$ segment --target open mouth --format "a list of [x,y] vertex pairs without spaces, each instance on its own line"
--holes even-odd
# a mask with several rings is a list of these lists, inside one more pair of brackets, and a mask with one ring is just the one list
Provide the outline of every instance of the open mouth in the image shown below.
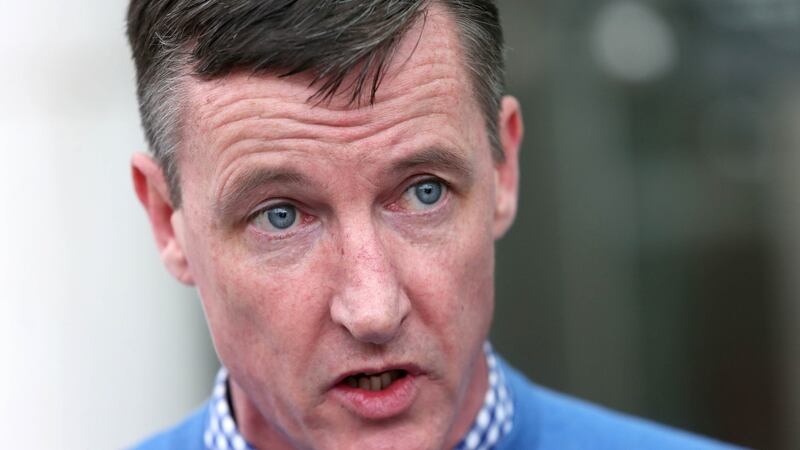
[[385,390],[398,380],[399,380],[409,375],[405,370],[392,370],[384,372],[371,374],[362,373],[346,377],[341,383],[353,389],[360,389],[373,392]]
[[412,407],[420,391],[420,377],[423,373],[415,367],[410,365],[403,368],[383,366],[386,370],[367,368],[362,368],[362,372],[353,371],[350,375],[346,375],[329,391],[331,396],[352,414],[366,420],[381,420],[399,416]]

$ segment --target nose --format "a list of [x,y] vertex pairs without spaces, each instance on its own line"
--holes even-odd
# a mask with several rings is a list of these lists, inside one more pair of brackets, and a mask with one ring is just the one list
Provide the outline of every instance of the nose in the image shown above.
[[342,239],[339,264],[341,277],[339,287],[331,300],[330,313],[333,321],[346,329],[352,337],[361,342],[381,345],[392,341],[399,333],[403,323],[410,311],[410,302],[401,286],[391,253],[380,239],[373,227],[368,226],[351,233],[346,233]]

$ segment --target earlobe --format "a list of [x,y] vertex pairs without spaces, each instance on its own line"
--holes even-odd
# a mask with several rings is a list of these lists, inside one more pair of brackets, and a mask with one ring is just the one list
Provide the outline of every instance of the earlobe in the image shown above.
[[182,220],[180,211],[174,210],[170,201],[169,189],[160,166],[149,155],[138,153],[133,156],[131,164],[134,187],[138,198],[148,216],[162,261],[173,276],[184,284],[194,284],[183,248],[182,229],[184,225]]
[[521,109],[519,103],[514,97],[506,96],[502,100],[498,126],[500,141],[504,154],[504,159],[495,163],[495,212],[494,235],[496,240],[504,235],[513,223],[516,213],[518,199],[519,171],[519,152],[524,132]]

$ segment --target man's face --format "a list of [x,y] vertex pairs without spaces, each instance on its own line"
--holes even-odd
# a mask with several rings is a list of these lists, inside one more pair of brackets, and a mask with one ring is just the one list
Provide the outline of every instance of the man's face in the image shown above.
[[187,107],[179,161],[183,206],[170,215],[174,234],[173,254],[185,260],[185,272],[179,277],[198,286],[217,352],[230,373],[237,419],[246,439],[305,448],[437,448],[454,444],[469,426],[483,399],[487,384],[482,344],[488,333],[493,309],[493,242],[510,224],[511,217],[497,206],[517,189],[501,186],[507,171],[516,172],[516,153],[502,165],[493,160],[483,117],[472,92],[451,20],[433,8],[424,27],[414,27],[402,43],[373,106],[349,107],[336,98],[331,104],[309,104],[309,78],[238,75],[210,81],[191,80],[187,84]]

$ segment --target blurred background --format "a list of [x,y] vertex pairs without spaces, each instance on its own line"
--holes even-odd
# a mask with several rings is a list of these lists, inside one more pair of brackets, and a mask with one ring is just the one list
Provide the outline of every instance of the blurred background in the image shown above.
[[[492,338],[499,351],[539,383],[620,410],[732,442],[763,449],[800,449],[800,3],[796,0],[664,0],[656,1],[500,0],[509,48],[509,91],[522,99],[527,128],[518,223],[498,247],[497,308]],[[121,448],[180,419],[207,397],[217,364],[195,293],[173,282],[162,268],[146,222],[131,190],[128,163],[132,151],[144,149],[134,94],[134,76],[124,35],[125,1],[15,2],[0,0],[0,106],[0,198],[3,214],[0,223],[0,428],[4,448],[49,449]]]
[[522,204],[515,228],[499,246],[498,307],[493,335],[497,347],[538,382],[621,410],[736,443],[761,448],[800,449],[800,4],[797,0],[529,1],[501,1],[509,43],[509,90],[522,98],[528,133],[523,156]]

